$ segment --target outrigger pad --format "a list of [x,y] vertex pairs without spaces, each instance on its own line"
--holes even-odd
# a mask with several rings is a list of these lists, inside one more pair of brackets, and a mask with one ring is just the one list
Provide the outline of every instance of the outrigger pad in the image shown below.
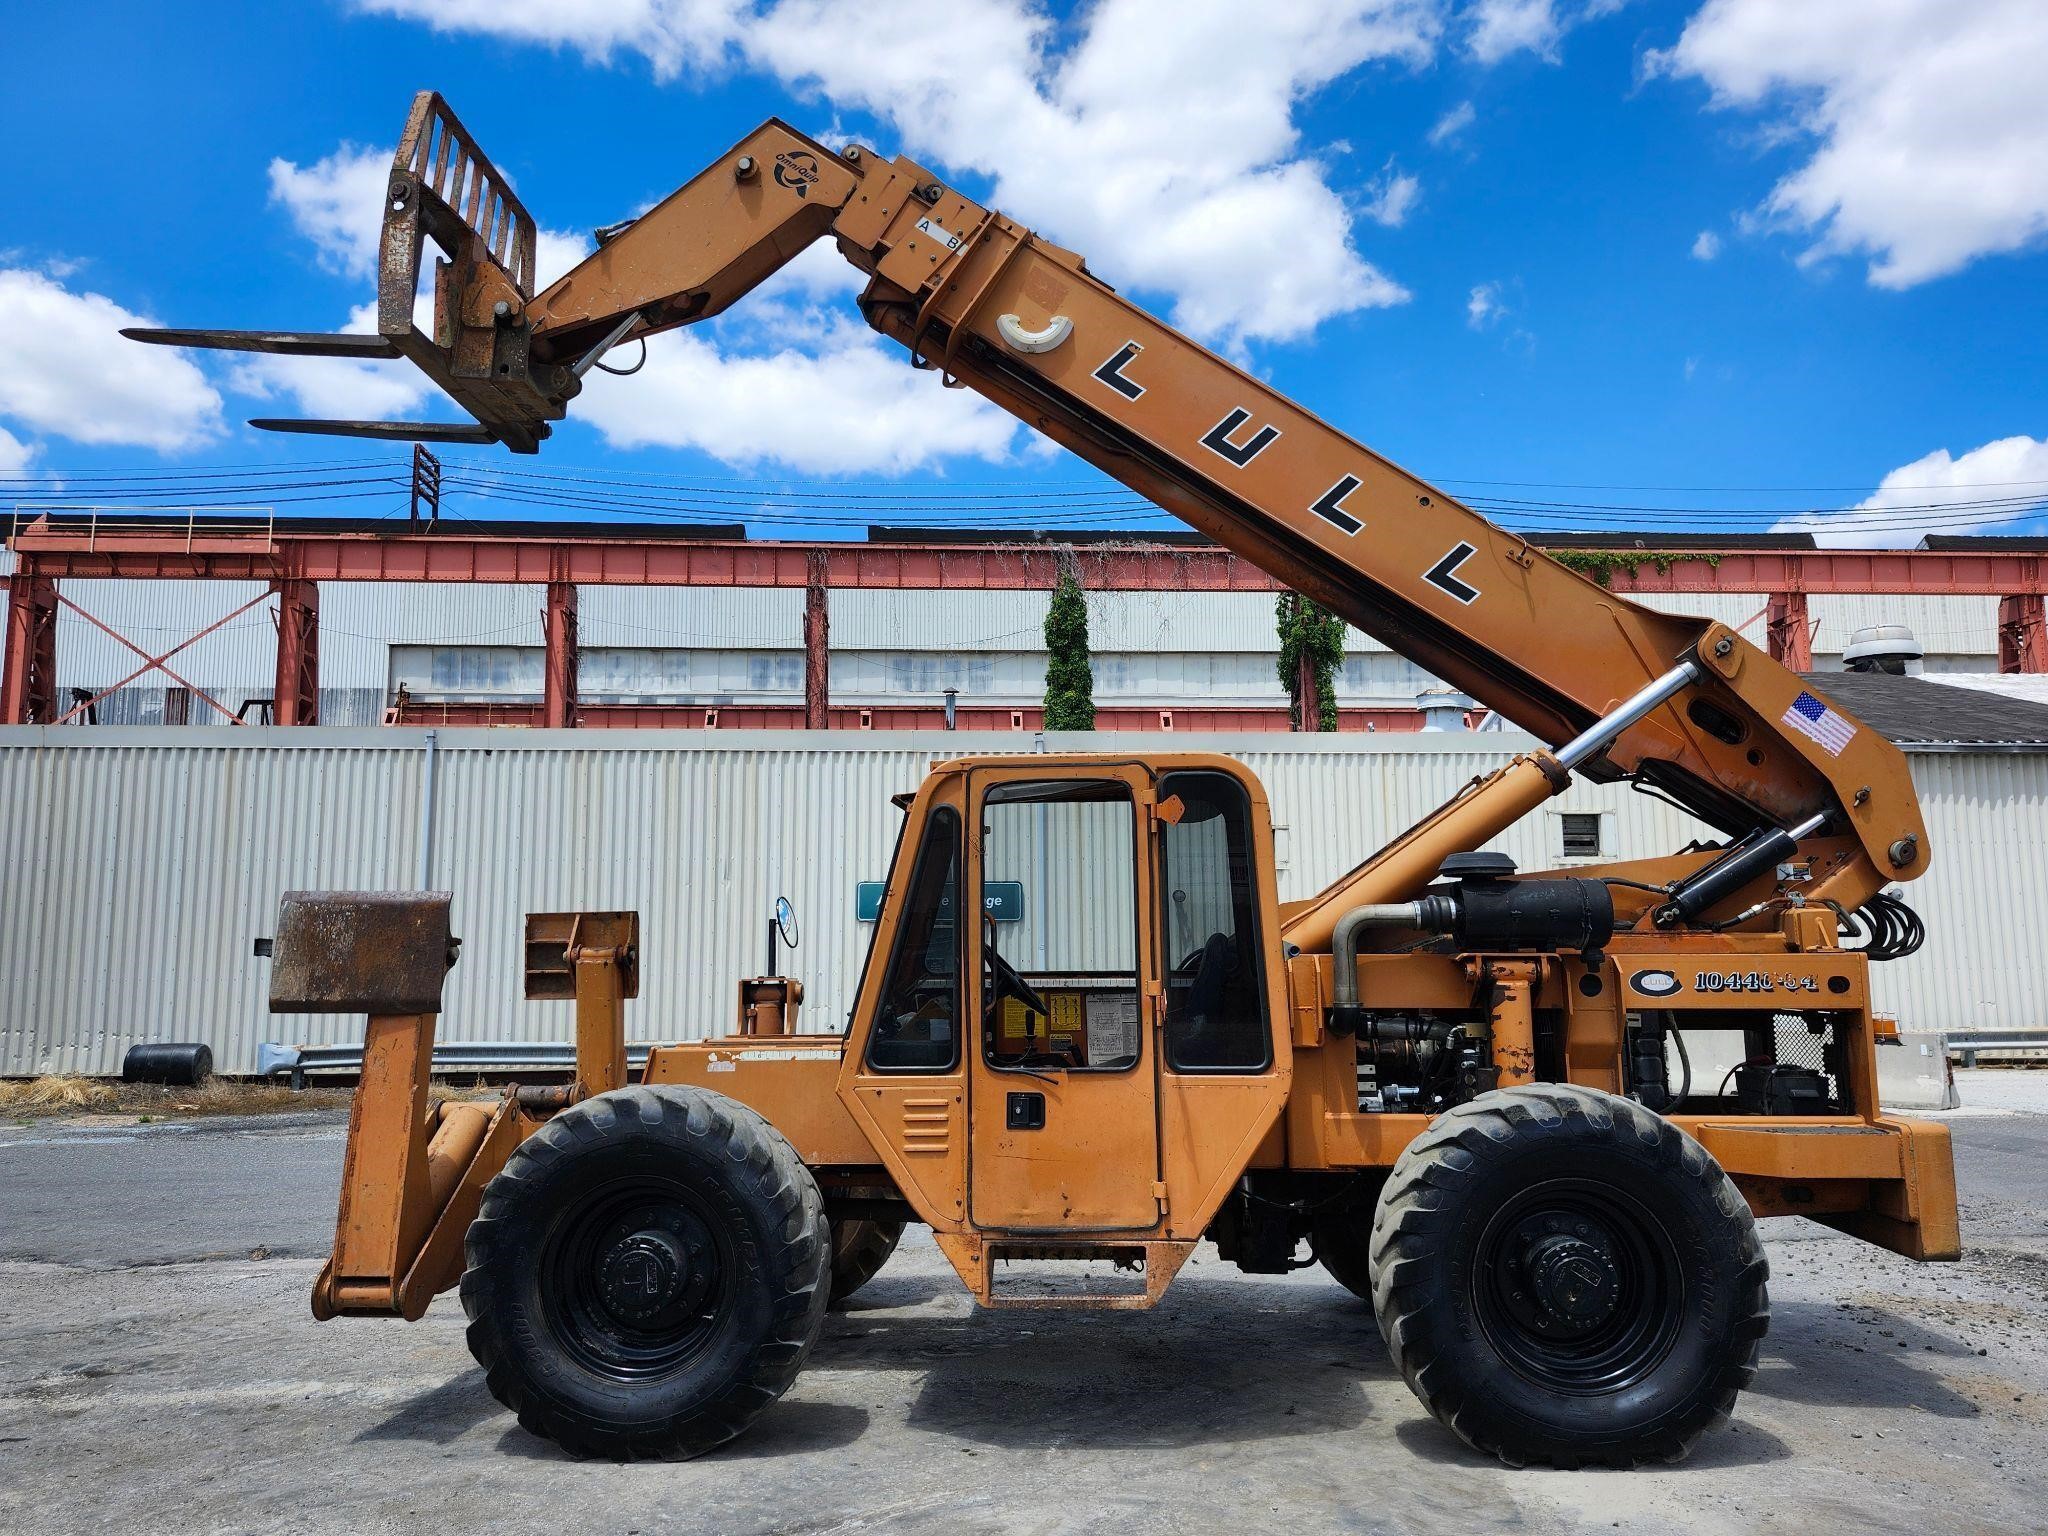
[[439,1014],[445,975],[455,962],[460,942],[450,933],[452,892],[286,892],[281,899],[269,998],[271,1013],[339,1012],[378,1015]]

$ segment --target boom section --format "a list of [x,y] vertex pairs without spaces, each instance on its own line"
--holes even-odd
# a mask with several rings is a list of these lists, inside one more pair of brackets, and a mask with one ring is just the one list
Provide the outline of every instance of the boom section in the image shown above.
[[[1088,272],[1081,258],[937,183],[920,167],[899,160],[834,227],[848,258],[876,275],[861,303],[872,326],[1169,511],[1549,743],[1566,744],[1687,660],[1698,664],[1698,680],[1629,724],[1577,770],[1602,778],[1630,775],[1654,785],[1708,822],[1734,834],[1830,817],[1827,833],[1802,845],[1819,851],[1811,896],[1858,906],[1886,883],[1924,869],[1927,841],[1903,755],[1887,740],[1830,708],[1835,728],[1820,735],[1801,727],[1814,700],[1802,680],[1722,624],[1647,610],[1578,575],[1132,303]],[[921,187],[924,208],[881,215]]]
[[[613,348],[718,314],[826,234],[870,281],[860,300],[866,320],[952,384],[969,387],[1214,539],[1553,746],[1573,742],[1682,665],[1692,679],[1568,766],[1598,779],[1635,778],[1729,835],[1801,832],[1811,874],[1802,896],[1857,908],[1890,881],[1920,875],[1929,853],[1904,756],[1724,624],[1648,610],[1571,571],[1113,291],[1076,255],[947,186],[922,166],[850,146],[837,152],[772,119],[643,216],[598,233],[598,250],[545,290],[531,292],[531,222],[437,96],[421,94],[393,167],[380,276],[380,337],[234,332],[139,332],[157,342],[294,352],[377,348],[414,358],[477,424],[288,422],[295,430],[485,440],[532,452]],[[412,321],[422,238],[450,254],[436,269],[432,336]]]

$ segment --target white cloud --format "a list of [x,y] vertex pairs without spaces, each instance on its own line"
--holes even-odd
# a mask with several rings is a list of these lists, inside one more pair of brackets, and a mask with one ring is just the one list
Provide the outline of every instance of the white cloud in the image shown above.
[[536,233],[536,249],[535,262],[537,291],[548,286],[583,260],[591,252],[591,243],[585,236],[539,227]]
[[[444,399],[412,363],[249,354],[238,359],[228,374],[229,387],[242,394],[264,399],[292,398],[303,416],[330,419],[412,419],[427,398]],[[353,309],[342,331],[372,335],[376,333],[376,305],[371,301]]]
[[1427,63],[1442,24],[1436,0],[1323,0],[1270,8],[1252,28],[1234,0],[1102,0],[1065,53],[1053,52],[1054,30],[1041,13],[1006,0],[960,0],[949,8],[944,46],[907,50],[894,40],[918,30],[929,8],[909,0],[846,7],[817,0],[782,0],[748,31],[743,46],[750,61],[838,105],[865,108],[893,122],[908,151],[991,176],[998,206],[1081,251],[1112,281],[1168,294],[1174,323],[1224,344],[1301,336],[1334,315],[1401,302],[1408,294],[1355,249],[1349,215],[1318,162],[1303,151],[1293,113],[1302,98],[1369,62]]
[[184,352],[134,343],[117,334],[122,328],[155,324],[98,293],[74,293],[39,271],[0,268],[0,314],[6,314],[10,333],[6,366],[0,369],[0,415],[35,432],[54,434],[89,445],[145,447],[165,452],[195,447],[220,435],[221,398]]
[[1716,259],[1721,252],[1722,244],[1720,236],[1709,230],[1703,230],[1697,236],[1691,247],[1691,254],[1695,259],[1705,262],[1710,262]]
[[272,200],[286,208],[298,230],[313,242],[323,261],[334,269],[354,277],[371,277],[376,271],[384,196],[391,168],[391,152],[368,149],[345,143],[331,154],[305,168],[281,157],[271,160],[268,173]]
[[1224,345],[1301,336],[1332,316],[1405,301],[1408,292],[1357,250],[1350,213],[1293,120],[1304,98],[1369,63],[1419,67],[1431,60],[1442,32],[1445,0],[1301,0],[1265,11],[1253,27],[1235,0],[1101,0],[1068,35],[1031,0],[954,0],[936,27],[929,6],[909,0],[781,0],[762,6],[738,3],[541,4],[536,0],[360,0],[370,9],[422,19],[445,30],[476,31],[576,48],[594,59],[634,50],[665,73],[727,57],[837,106],[871,112],[890,124],[907,152],[992,178],[997,205],[1085,254],[1112,281],[1167,294],[1174,323]]
[[1469,100],[1460,103],[1443,114],[1426,134],[1427,140],[1432,146],[1440,146],[1455,141],[1474,123],[1476,116],[1474,104]]
[[[272,201],[286,211],[296,229],[313,244],[325,264],[357,279],[374,277],[378,262],[386,185],[390,174],[391,152],[345,144],[307,167],[279,157],[271,161],[268,172]],[[582,236],[543,228],[537,230],[536,249],[537,281],[544,286],[588,254],[589,244]],[[423,271],[431,273],[431,242],[422,260]]]
[[2048,6],[2037,0],[1810,0],[1706,0],[1672,48],[1647,56],[1647,72],[1704,81],[1716,106],[1760,112],[1773,139],[1807,145],[1811,155],[1774,187],[1763,205],[1769,219],[1814,235],[1810,257],[1867,253],[1872,283],[1900,289],[1955,271],[1984,255],[2019,250],[2048,237],[2048,92],[2041,88],[2041,61],[2048,56]]
[[957,456],[1004,463],[1014,456],[1020,429],[1015,419],[970,391],[944,388],[935,374],[907,368],[899,350],[855,318],[850,301],[865,280],[827,245],[814,245],[756,290],[744,307],[706,324],[651,339],[646,367],[629,379],[593,372],[573,413],[596,427],[612,448],[693,448],[741,468],[775,464],[805,474],[895,473],[937,467]]
[[1385,172],[1369,186],[1363,210],[1369,218],[1385,227],[1396,228],[1403,224],[1419,200],[1420,183],[1417,177],[1397,171],[1390,160]]
[[1473,286],[1470,291],[1467,303],[1467,323],[1473,330],[1484,330],[1497,322],[1509,312],[1502,293],[1502,285],[1496,281]]
[[1556,46],[1564,30],[1552,0],[1477,0],[1470,13],[1470,29],[1465,45],[1469,54],[1482,65],[1493,65],[1514,52],[1527,50],[1548,61],[1556,60]]
[[[1778,528],[1813,533],[1818,543],[1833,547],[1911,547],[1926,533],[1957,534],[1978,530],[1999,531],[2018,512],[2048,510],[2048,441],[2019,434],[1985,444],[1955,457],[1944,447],[1886,474],[1875,493],[1842,512],[1786,519]],[[1997,508],[1982,505],[1995,500],[2006,504]]]
[[609,63],[619,53],[637,53],[647,58],[658,78],[671,78],[687,65],[715,66],[733,39],[746,5],[743,0],[355,0],[361,11],[422,21],[442,32],[480,32],[527,42],[570,48],[599,63]]
[[0,474],[15,475],[26,469],[39,452],[38,446],[31,443],[24,443],[0,427]]

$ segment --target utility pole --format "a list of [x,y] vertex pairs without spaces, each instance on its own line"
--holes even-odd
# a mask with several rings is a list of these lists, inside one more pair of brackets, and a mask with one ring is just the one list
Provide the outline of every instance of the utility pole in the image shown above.
[[441,466],[438,458],[419,443],[414,443],[411,474],[409,523],[416,529],[422,528],[422,511],[425,510],[424,530],[432,531],[439,517],[441,487]]

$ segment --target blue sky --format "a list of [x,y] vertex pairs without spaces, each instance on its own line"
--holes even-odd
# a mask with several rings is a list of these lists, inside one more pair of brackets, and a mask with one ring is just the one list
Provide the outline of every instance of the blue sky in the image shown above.
[[[1909,543],[1923,531],[2040,527],[2024,504],[2048,491],[2048,91],[2048,8],[2027,0],[1293,0],[1283,7],[1112,0],[1070,10],[1005,0],[843,5],[811,0],[411,0],[186,7],[85,1],[16,15],[0,130],[18,150],[0,163],[0,291],[11,357],[0,379],[0,472],[16,499],[48,476],[82,499],[124,495],[144,471],[198,500],[193,470],[338,461],[396,464],[402,449],[250,432],[247,415],[446,415],[396,370],[145,351],[110,336],[121,322],[338,329],[372,294],[365,254],[384,161],[416,87],[439,87],[521,192],[565,262],[588,231],[657,199],[770,113],[828,137],[908,152],[1090,258],[1092,268],[1394,459],[1471,497],[1563,502],[1544,525],[1766,528],[1773,508],[1855,508],[1827,525],[1845,540]],[[450,449],[469,516],[538,515],[538,506],[475,494],[501,469],[642,478],[692,516],[744,511],[686,488],[764,482],[761,534],[810,527],[778,496],[891,491],[907,520],[973,519],[974,497],[1058,491],[1117,518],[1126,499],[969,396],[942,392],[861,327],[830,250],[819,250],[725,321],[656,343],[647,374],[590,391],[539,461]],[[369,496],[279,509],[382,513],[398,501],[367,469]]]

